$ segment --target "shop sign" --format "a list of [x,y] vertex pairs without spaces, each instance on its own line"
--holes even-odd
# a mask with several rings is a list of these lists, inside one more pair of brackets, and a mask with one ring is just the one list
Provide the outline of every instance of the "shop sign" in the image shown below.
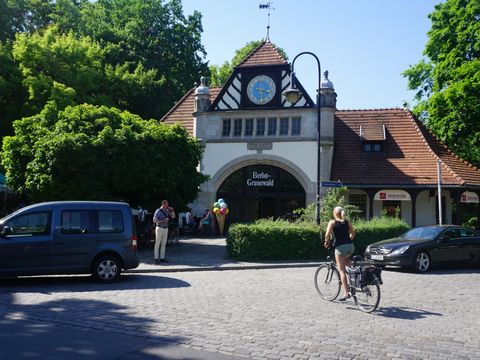
[[252,174],[251,178],[247,178],[247,186],[256,187],[273,187],[274,185],[274,180],[270,174],[263,172],[259,172],[253,171]]
[[402,190],[380,190],[382,191],[378,191],[375,195],[374,200],[387,201],[411,201],[411,197],[410,196],[406,191]]
[[467,192],[462,193],[461,196],[461,202],[464,203],[480,203],[479,198],[477,194],[473,192],[465,191]]

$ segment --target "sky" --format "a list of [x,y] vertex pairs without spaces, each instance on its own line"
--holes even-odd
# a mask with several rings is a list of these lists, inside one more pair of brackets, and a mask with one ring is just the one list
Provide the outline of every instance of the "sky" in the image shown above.
[[[428,14],[434,11],[434,6],[444,1],[438,0],[270,0],[273,8],[270,12],[270,41],[285,50],[291,62],[297,54],[306,51],[314,53],[320,59],[322,76],[325,70],[329,70],[329,79],[333,82],[337,96],[337,108],[342,110],[351,109],[372,109],[402,107],[406,101],[410,108],[415,104],[414,97],[415,92],[407,90],[407,79],[400,74],[422,59],[431,24]],[[231,60],[235,52],[251,41],[265,39],[267,32],[268,10],[259,9],[259,4],[267,4],[268,0],[182,0],[185,15],[191,15],[195,10],[201,13],[203,26],[202,43],[207,53],[206,59],[210,65],[218,65]],[[318,66],[313,56],[301,55],[295,62],[295,74],[313,99],[318,86]]]

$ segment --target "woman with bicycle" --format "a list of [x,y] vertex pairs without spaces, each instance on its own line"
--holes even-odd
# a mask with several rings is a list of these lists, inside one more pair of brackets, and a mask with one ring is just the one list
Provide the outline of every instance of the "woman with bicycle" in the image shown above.
[[331,245],[331,238],[333,233],[336,264],[340,273],[340,277],[345,293],[343,297],[339,298],[340,301],[344,301],[350,298],[349,286],[347,281],[345,267],[347,266],[351,266],[351,262],[349,258],[354,252],[354,247],[353,240],[355,236],[355,232],[351,223],[345,219],[345,213],[341,206],[336,206],[333,211],[333,215],[334,219],[329,221],[325,235],[325,240],[324,244],[325,248],[329,248]]

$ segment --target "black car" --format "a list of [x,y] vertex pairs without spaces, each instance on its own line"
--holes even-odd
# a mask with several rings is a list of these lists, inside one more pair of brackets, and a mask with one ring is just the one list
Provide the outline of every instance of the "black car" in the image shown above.
[[369,263],[381,266],[388,266],[409,267],[415,271],[422,272],[428,271],[433,264],[448,263],[466,264],[470,263],[480,265],[480,232],[471,229],[453,225],[439,225],[414,228],[408,231],[399,237],[378,242],[372,244],[367,247],[365,253],[365,260]]

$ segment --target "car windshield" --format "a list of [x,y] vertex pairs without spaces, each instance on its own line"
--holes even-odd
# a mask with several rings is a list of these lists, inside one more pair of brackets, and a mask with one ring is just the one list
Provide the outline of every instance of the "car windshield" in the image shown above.
[[418,239],[433,239],[437,237],[437,235],[443,231],[443,228],[439,227],[418,227],[420,228],[415,228],[408,231],[401,236],[401,238],[413,240]]

